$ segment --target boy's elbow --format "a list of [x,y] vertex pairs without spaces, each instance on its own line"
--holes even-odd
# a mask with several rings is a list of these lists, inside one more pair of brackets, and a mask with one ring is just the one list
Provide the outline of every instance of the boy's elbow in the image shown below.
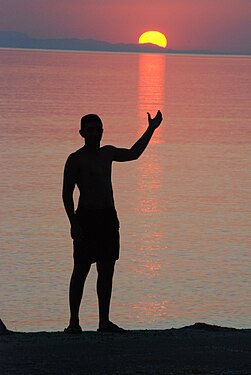
[[62,199],[64,203],[65,204],[71,200],[72,198],[72,192],[71,192],[67,189],[63,188],[62,193]]
[[137,160],[140,156],[142,154],[133,149],[130,149],[130,160]]
[[62,192],[62,200],[65,206],[67,203],[68,199],[66,194],[64,193],[66,192]]
[[138,160],[141,154],[136,154],[132,160]]

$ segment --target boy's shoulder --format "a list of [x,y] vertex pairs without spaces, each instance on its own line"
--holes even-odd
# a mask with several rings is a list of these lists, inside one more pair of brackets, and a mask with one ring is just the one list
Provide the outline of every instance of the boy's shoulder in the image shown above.
[[70,164],[74,164],[80,159],[82,154],[83,154],[83,152],[80,147],[80,149],[77,150],[68,155],[67,159],[67,163]]
[[[85,155],[86,151],[84,147],[82,147],[73,152],[68,156],[68,160],[72,161],[76,161],[83,157]],[[105,145],[101,147],[100,147],[99,151],[101,152],[99,153],[109,154],[113,154],[116,147],[112,145]]]
[[107,152],[112,151],[115,149],[115,146],[111,145],[105,145],[101,147],[100,150]]
[[79,150],[73,151],[73,152],[69,154],[68,159],[72,159],[72,160],[78,157],[81,153],[81,149],[77,149]]

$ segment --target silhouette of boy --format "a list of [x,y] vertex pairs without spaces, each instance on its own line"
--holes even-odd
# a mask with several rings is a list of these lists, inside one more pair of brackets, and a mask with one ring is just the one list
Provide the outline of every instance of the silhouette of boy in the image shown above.
[[[79,323],[79,310],[84,288],[84,284],[92,263],[96,263],[98,275],[97,282],[97,290],[99,310],[99,324],[98,331],[119,332],[125,331],[109,320],[109,315],[112,285],[115,263],[119,258],[119,222],[114,202],[111,178],[112,161],[123,162],[138,159],[147,146],[155,130],[162,121],[162,115],[159,110],[153,119],[148,112],[148,127],[144,133],[130,149],[118,148],[110,145],[100,146],[103,130],[102,120],[95,114],[89,114],[82,117],[80,133],[85,142],[83,147],[68,156],[64,170],[63,191],[62,195],[65,209],[71,226],[71,236],[73,240],[73,248],[74,266],[70,282],[69,293],[70,315],[69,326],[64,330],[68,333],[78,333],[83,331]],[[79,190],[80,194],[76,213],[74,209],[73,191],[76,185]]]

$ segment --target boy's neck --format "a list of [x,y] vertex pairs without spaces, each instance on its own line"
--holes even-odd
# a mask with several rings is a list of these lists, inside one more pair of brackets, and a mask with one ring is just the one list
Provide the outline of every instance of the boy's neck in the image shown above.
[[97,152],[100,148],[100,143],[98,144],[85,144],[84,147],[87,151],[92,152]]

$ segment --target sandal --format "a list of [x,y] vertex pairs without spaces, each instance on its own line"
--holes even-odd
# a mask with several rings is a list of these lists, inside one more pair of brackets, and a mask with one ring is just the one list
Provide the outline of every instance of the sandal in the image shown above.
[[82,329],[79,325],[77,326],[71,326],[69,325],[68,327],[64,329],[64,333],[71,334],[78,334],[82,333]]
[[124,333],[128,332],[124,329],[111,322],[109,322],[109,324],[107,326],[101,327],[97,329],[97,332],[116,333]]

